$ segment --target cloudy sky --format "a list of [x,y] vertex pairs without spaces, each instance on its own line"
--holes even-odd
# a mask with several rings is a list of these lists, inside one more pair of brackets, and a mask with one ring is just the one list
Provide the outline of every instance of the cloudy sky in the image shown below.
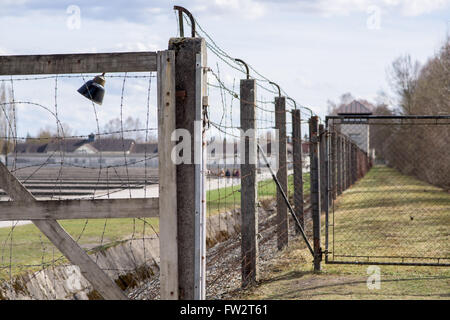
[[[27,54],[125,51],[153,51],[166,49],[169,38],[177,35],[177,22],[173,4],[181,5],[189,9],[201,25],[229,55],[243,59],[264,75],[276,82],[292,97],[302,104],[311,107],[320,115],[325,115],[328,98],[336,101],[343,92],[351,92],[355,97],[373,100],[379,90],[389,91],[386,79],[386,69],[395,57],[406,53],[423,63],[438,50],[450,29],[450,0],[280,0],[209,0],[173,1],[151,0],[104,1],[70,0],[0,0],[0,55]],[[101,125],[123,112],[124,116],[145,113],[148,79],[127,79],[124,101],[120,99],[123,83],[122,79],[109,79],[107,88],[111,105],[98,108],[96,116],[89,104],[72,93],[82,84],[80,79],[60,79],[57,89],[59,116],[80,134],[94,130],[98,121]],[[55,81],[14,82],[16,100],[31,100],[54,109]],[[19,130],[22,135],[36,132],[38,128],[53,121],[50,116],[41,110],[20,106]],[[230,86],[236,75],[228,74],[226,66],[222,67],[222,76]],[[218,60],[209,53],[208,62],[213,68]]]

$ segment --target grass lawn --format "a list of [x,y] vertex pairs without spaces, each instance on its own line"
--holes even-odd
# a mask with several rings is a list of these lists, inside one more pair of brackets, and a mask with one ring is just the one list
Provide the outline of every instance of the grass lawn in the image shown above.
[[[405,176],[392,169],[380,166],[374,168],[363,178],[341,195],[336,203],[335,212],[335,254],[363,255],[438,257],[450,257],[450,194],[442,190],[411,177]],[[299,237],[271,264],[270,273],[264,274],[260,284],[254,288],[242,294],[239,298],[252,299],[450,299],[450,267],[414,266],[379,266],[381,284],[379,289],[369,289],[367,283],[370,271],[369,266],[328,264],[322,263],[322,270],[319,274],[312,272],[312,258]],[[398,259],[377,258],[378,261],[400,260]],[[332,251],[332,238],[330,238],[330,251]],[[335,256],[336,260],[346,260]],[[430,261],[425,259],[418,261]]]
[[[58,264],[67,261],[61,257],[61,254],[41,232],[32,224],[28,224],[15,227],[12,233],[12,243],[10,235],[11,228],[0,228],[0,279],[9,279],[10,271],[12,276],[25,271],[32,271],[41,269],[43,264],[51,264],[55,258]],[[160,221],[156,218],[146,218],[144,223],[144,219],[134,219],[124,218],[122,219],[113,219],[63,220],[59,221],[65,230],[85,248],[92,248],[113,243],[128,238],[140,238],[144,235],[154,234],[154,230],[158,230]]]
[[[450,263],[450,194],[437,187],[432,186],[413,177],[404,175],[393,169],[383,166],[376,166],[368,173],[366,177],[344,192],[343,196],[338,199],[335,204],[334,225],[330,230],[330,245],[329,250],[333,252],[335,260],[354,261],[356,258],[343,256],[359,256],[358,260],[387,262],[391,261],[404,262],[437,262],[437,260],[428,258],[447,258],[446,263]],[[362,256],[371,256],[368,259]]]
[[[237,185],[229,187],[207,191],[207,211],[208,215],[223,212],[234,209],[240,208],[240,202],[241,196],[240,189],[240,185]],[[269,179],[258,182],[258,200],[271,199],[276,197],[276,185],[273,179]],[[309,194],[310,186],[309,173],[304,173],[303,175],[304,187],[303,185],[304,195]],[[293,191],[293,175],[288,175],[288,196],[292,195]]]
[[[10,275],[14,276],[23,272],[40,270],[43,264],[52,264],[55,259],[60,263],[66,262],[62,255],[38,229],[32,224],[15,226],[12,236],[12,243],[10,235],[11,228],[0,228],[0,279],[9,279]],[[144,235],[151,235],[159,231],[159,222],[158,218],[134,219],[120,219],[60,220],[65,230],[85,248],[92,248],[113,243],[131,237],[140,238]],[[207,191],[207,210],[208,216],[240,207],[240,185]],[[271,178],[258,183],[258,198],[273,198],[276,194],[276,186]],[[305,193],[309,193],[309,174],[304,174],[304,185]],[[293,177],[289,176],[289,191],[293,191]]]

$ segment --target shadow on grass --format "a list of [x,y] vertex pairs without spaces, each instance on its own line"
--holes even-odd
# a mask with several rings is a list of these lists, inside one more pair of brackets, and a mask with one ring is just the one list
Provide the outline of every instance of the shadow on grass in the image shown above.
[[[382,194],[387,192],[392,193],[408,194],[408,195],[412,193],[433,193],[438,194],[442,196],[445,196],[445,191],[438,189],[428,189],[421,187],[423,188],[419,188],[413,189],[409,188],[405,190],[397,190],[393,189],[383,190],[375,190],[365,191],[353,189],[348,189],[350,190],[346,193],[349,194],[353,194],[351,195],[360,194],[373,194],[382,193]],[[449,194],[449,200],[447,201],[450,201],[450,196]]]
[[[307,292],[315,290],[322,289],[334,288],[342,286],[350,285],[350,286],[362,284],[366,284],[368,280],[354,280],[350,281],[346,281],[335,283],[318,285],[311,287],[301,289],[301,288],[283,293],[278,294],[268,297],[268,299],[285,299],[299,293],[303,292]],[[411,281],[420,281],[439,280],[443,280],[450,279],[450,277],[442,276],[437,277],[415,278],[390,279],[386,280],[381,280],[381,284],[386,283],[397,283]],[[434,296],[445,297],[449,297],[450,295],[447,291],[447,293],[438,293],[432,295]],[[388,296],[404,296],[404,293],[401,294],[389,293]],[[290,276],[284,279],[278,279],[280,280],[299,279],[294,277]],[[315,280],[322,281],[326,281],[326,279],[316,279],[311,280],[312,283]],[[407,294],[410,296],[416,296],[421,297],[425,295],[421,295]],[[328,295],[325,293],[320,293],[316,295]],[[338,295],[343,295],[338,292],[332,293]],[[377,292],[369,292],[373,294]]]
[[292,280],[301,278],[305,276],[305,275],[314,274],[314,272],[312,271],[292,271],[282,275],[268,279],[262,279],[258,282],[258,286],[259,285],[267,284],[279,281],[288,280]]
[[[389,208],[394,208],[398,206],[414,206],[415,204],[419,204],[426,207],[428,211],[430,207],[436,206],[447,205],[450,207],[450,197],[446,199],[442,197],[436,197],[428,198],[422,197],[412,198],[406,197],[402,199],[396,198],[392,198],[392,194],[391,197],[379,197],[366,200],[371,198],[367,196],[367,199],[356,199],[353,201],[346,200],[345,203],[336,204],[335,210],[362,209]],[[413,209],[420,209],[420,207],[416,207]],[[389,191],[390,194],[394,193]],[[367,192],[368,194],[371,192]]]

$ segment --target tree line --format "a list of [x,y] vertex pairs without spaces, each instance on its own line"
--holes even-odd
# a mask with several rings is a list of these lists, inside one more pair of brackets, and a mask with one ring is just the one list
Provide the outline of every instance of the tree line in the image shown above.
[[[448,120],[438,121],[438,123],[447,123],[447,125],[436,125],[435,121],[425,120],[420,121],[416,120],[410,123],[399,125],[376,125],[371,127],[371,144],[375,149],[377,157],[382,158],[389,165],[408,175],[413,175],[427,182],[445,189],[450,190],[450,126]],[[394,60],[388,72],[389,82],[397,97],[398,105],[397,109],[391,110],[385,105],[379,105],[374,110],[374,114],[385,115],[399,114],[404,115],[450,115],[450,41],[448,37],[440,50],[422,66],[408,55],[401,56]]]
[[[376,160],[394,168],[407,175],[413,175],[424,181],[448,190],[450,189],[450,129],[449,120],[442,120],[437,123],[448,123],[436,126],[435,121],[425,120],[404,121],[401,123],[391,120],[388,125],[386,120],[382,124],[370,126],[370,148],[375,150]],[[399,57],[394,60],[388,69],[387,74],[389,84],[395,94],[394,108],[390,107],[389,96],[385,93],[380,91],[374,105],[366,100],[357,99],[371,110],[373,115],[450,115],[450,37],[444,43],[435,55],[428,59],[425,64],[421,65],[407,54]],[[328,114],[336,114],[340,106],[348,104],[355,99],[350,93],[344,93],[338,102],[328,101]]]
[[[139,119],[130,116],[123,121],[118,118],[111,119],[107,123],[100,127],[100,138],[105,139],[128,139],[132,139],[139,143],[150,142],[156,142],[156,136],[153,130],[149,130],[147,134],[144,126]],[[50,139],[58,137],[77,137],[76,131],[71,128],[67,123],[60,123],[57,130],[49,126],[39,129],[35,138],[28,134],[27,135],[27,142],[34,143],[44,143],[49,141]],[[96,130],[93,134],[99,134]]]

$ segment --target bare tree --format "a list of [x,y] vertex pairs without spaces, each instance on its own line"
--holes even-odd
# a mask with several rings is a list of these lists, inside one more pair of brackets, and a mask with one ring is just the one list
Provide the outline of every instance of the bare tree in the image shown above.
[[[130,116],[124,120],[126,121],[121,122],[120,118],[116,118],[109,121],[103,128],[103,130],[107,137],[110,138],[121,139],[122,137],[128,139],[133,139],[137,142],[145,142],[146,138],[145,126],[144,126],[139,118],[134,118]],[[152,131],[148,131],[147,136],[147,140],[148,142],[156,140],[156,137]]]
[[[420,126],[408,125],[392,126],[388,128],[378,128],[371,133],[371,140],[377,151],[389,164],[404,173],[414,175],[423,180],[446,189],[450,189],[449,166],[450,150],[448,146],[450,139],[450,126],[424,125]],[[388,75],[392,86],[398,97],[400,108],[400,113],[415,115],[441,115],[450,113],[450,40],[447,38],[440,51],[421,68],[417,62],[412,62],[409,55],[397,58],[393,63]],[[387,111],[380,108],[377,112]]]
[[414,93],[416,89],[420,70],[420,65],[417,61],[413,62],[410,55],[403,55],[394,60],[388,72],[388,80],[392,88],[399,98],[399,103],[402,113],[407,114],[411,114],[414,107]]
[[334,102],[333,100],[328,99],[327,102],[327,111],[328,115],[337,115],[339,108],[346,105],[350,104],[352,101],[357,100],[362,103],[370,107],[373,105],[366,100],[360,99],[356,99],[350,92],[346,92],[341,95],[338,102]]

